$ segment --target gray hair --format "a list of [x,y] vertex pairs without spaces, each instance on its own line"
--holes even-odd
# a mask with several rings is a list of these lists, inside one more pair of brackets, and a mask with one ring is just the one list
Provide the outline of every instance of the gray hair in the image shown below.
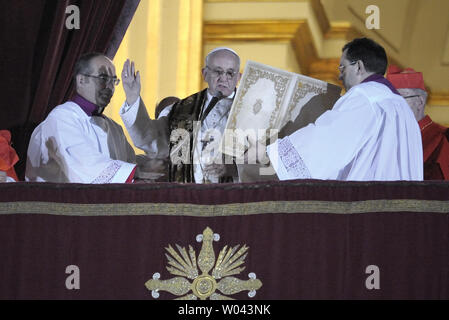
[[73,72],[73,78],[75,79],[78,74],[82,74],[91,73],[92,69],[90,65],[91,60],[95,58],[100,56],[105,57],[105,55],[101,53],[97,52],[91,52],[81,55],[80,57],[75,64]]
[[236,52],[232,49],[227,47],[218,47],[210,51],[207,55],[205,59],[205,66],[208,66],[209,64],[210,57],[216,53],[216,52],[223,51],[228,51],[232,53],[237,57],[238,61],[238,70],[240,67],[240,58]]
[[427,102],[428,94],[426,91],[418,88],[409,88],[413,94],[414,95],[420,95],[424,96],[425,100],[425,102]]

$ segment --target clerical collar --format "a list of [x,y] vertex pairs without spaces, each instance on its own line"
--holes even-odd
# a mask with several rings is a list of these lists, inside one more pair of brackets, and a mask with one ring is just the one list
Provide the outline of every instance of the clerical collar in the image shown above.
[[388,79],[387,79],[381,75],[377,74],[373,74],[368,77],[361,82],[362,83],[368,82],[372,81],[380,83],[387,86],[394,94],[400,95],[400,94]]
[[[100,115],[104,108],[103,109],[78,94],[74,94],[76,95],[70,100],[79,105],[82,110],[89,116],[96,115]],[[99,112],[98,114],[97,110],[101,110],[100,114]]]
[[[236,88],[229,96],[222,98],[225,99],[233,99],[235,95],[236,91]],[[213,97],[209,92],[207,89],[207,101],[210,101]]]

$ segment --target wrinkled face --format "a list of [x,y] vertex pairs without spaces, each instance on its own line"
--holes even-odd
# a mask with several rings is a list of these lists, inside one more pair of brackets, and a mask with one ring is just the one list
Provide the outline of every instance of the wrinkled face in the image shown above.
[[339,70],[340,72],[339,76],[339,80],[341,80],[346,91],[348,91],[354,86],[360,83],[360,80],[358,76],[358,66],[357,61],[351,61],[346,58],[347,50],[345,50],[342,55],[341,59],[340,60]]
[[106,57],[99,56],[94,58],[90,62],[90,70],[91,72],[85,75],[77,75],[77,92],[84,98],[100,107],[106,107],[109,103],[115,90],[115,86],[111,78],[116,78],[115,68],[111,60]]
[[239,72],[239,62],[237,57],[233,53],[226,50],[222,50],[214,53],[209,57],[208,64],[202,70],[202,72],[204,79],[208,84],[208,90],[211,95],[215,95],[220,90],[224,96],[230,96],[235,89],[237,84],[240,79],[241,75]]
[[412,110],[417,121],[421,120],[424,116],[424,112],[425,104],[426,103],[424,95],[418,93],[414,90],[413,89],[409,89],[401,88],[402,89],[397,89],[398,91],[401,95],[405,99]]

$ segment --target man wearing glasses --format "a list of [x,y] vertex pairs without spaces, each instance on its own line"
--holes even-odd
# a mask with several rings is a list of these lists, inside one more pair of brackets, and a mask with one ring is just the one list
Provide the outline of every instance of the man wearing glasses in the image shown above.
[[346,93],[337,101],[332,109],[322,114],[315,122],[268,146],[268,156],[280,180],[295,179],[362,180],[423,180],[421,135],[418,126],[408,105],[388,80],[383,77],[387,67],[387,57],[384,48],[372,40],[365,38],[358,38],[350,42],[343,47],[339,70]]
[[102,114],[103,110],[109,103],[112,97],[116,86],[120,81],[116,76],[115,68],[111,60],[102,54],[96,53],[89,53],[80,57],[75,66],[74,75],[76,94],[73,99],[54,108],[47,117],[33,132],[28,149],[26,172],[26,181],[35,181],[85,183],[111,183],[132,182],[136,169],[136,156],[133,149],[128,142],[120,125]]
[[449,180],[449,129],[434,122],[431,118],[424,113],[427,100],[427,92],[424,85],[423,76],[421,72],[417,72],[411,68],[407,68],[403,71],[398,66],[393,65],[388,68],[387,77],[408,103],[413,112],[421,130],[423,150],[424,172],[424,180]]
[[213,50],[207,55],[202,73],[204,79],[208,84],[208,88],[179,101],[161,111],[158,119],[150,120],[140,96],[140,75],[135,69],[134,63],[127,60],[124,65],[122,76],[123,85],[126,95],[126,101],[120,112],[123,121],[135,145],[153,157],[169,160],[167,181],[187,183],[207,183],[230,182],[238,180],[236,166],[230,161],[216,158],[217,145],[225,128],[229,113],[235,94],[236,85],[240,79],[240,58],[234,50],[225,47],[221,47]]

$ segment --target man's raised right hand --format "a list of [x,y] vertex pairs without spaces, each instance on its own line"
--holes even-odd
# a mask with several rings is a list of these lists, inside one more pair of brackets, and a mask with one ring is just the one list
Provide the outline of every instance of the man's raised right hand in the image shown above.
[[126,95],[126,101],[128,105],[134,104],[139,97],[141,88],[140,75],[139,71],[136,72],[134,62],[127,59],[124,64],[121,76],[122,80],[123,87]]

